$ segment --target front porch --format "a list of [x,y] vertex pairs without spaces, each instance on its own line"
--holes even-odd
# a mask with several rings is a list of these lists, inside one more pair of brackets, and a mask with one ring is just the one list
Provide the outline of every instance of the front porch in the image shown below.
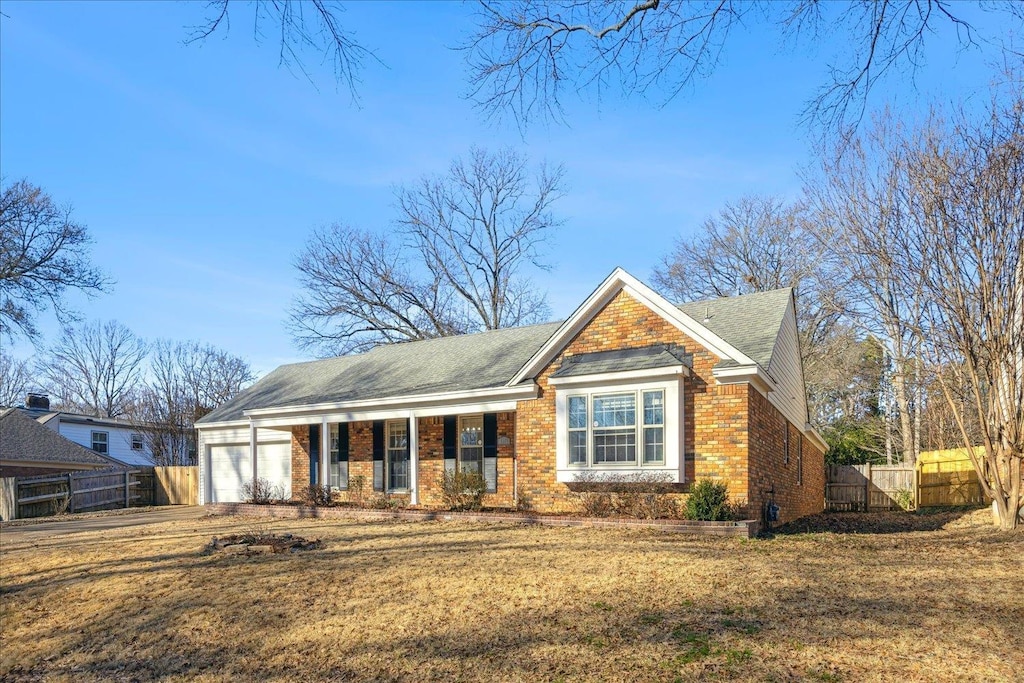
[[484,506],[498,508],[516,507],[518,476],[515,454],[515,411],[420,416],[415,414],[376,420],[332,421],[291,426],[291,491],[293,500],[303,500],[311,486],[329,487],[333,499],[362,504],[386,496],[405,506],[441,507],[444,472],[477,472],[486,482]]

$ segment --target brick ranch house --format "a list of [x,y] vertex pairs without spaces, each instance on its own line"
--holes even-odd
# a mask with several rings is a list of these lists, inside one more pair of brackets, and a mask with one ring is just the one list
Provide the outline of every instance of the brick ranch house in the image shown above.
[[661,472],[685,492],[688,484],[703,477],[727,481],[731,500],[746,506],[746,514],[756,518],[769,496],[779,505],[781,522],[823,510],[825,443],[808,422],[793,291],[785,289],[676,306],[621,269],[616,269],[566,321],[377,347],[368,353],[282,366],[199,421],[200,495],[203,503],[240,501],[242,484],[257,477],[269,480],[283,497],[300,497],[311,483],[331,486],[340,499],[356,495],[349,484],[364,481],[365,498],[387,492],[414,506],[440,507],[442,473],[458,468],[482,473],[487,483],[486,506],[511,507],[524,497],[537,512],[567,512],[575,509],[570,487],[583,474]]

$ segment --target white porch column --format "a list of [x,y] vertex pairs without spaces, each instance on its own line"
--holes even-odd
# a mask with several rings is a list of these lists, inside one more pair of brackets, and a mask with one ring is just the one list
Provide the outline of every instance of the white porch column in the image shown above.
[[329,451],[330,445],[330,441],[329,424],[326,417],[323,417],[321,425],[320,464],[319,468],[320,472],[319,482],[321,486],[330,486],[330,480],[329,463],[330,455]]
[[254,484],[258,477],[258,452],[257,447],[258,443],[257,434],[257,429],[254,422],[250,419],[249,432],[249,446],[252,471],[252,480]]
[[419,505],[418,486],[418,418],[415,412],[410,411],[409,420],[410,425],[409,430],[410,478],[410,505]]

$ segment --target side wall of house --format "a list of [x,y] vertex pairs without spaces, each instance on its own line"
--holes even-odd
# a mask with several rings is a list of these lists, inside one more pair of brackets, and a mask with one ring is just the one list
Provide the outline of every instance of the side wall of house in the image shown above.
[[745,505],[748,492],[747,465],[747,385],[716,385],[711,372],[719,358],[627,293],[621,290],[538,375],[539,398],[519,402],[516,441],[521,488],[536,510],[547,512],[571,512],[576,510],[569,488],[556,480],[555,392],[548,381],[566,357],[590,352],[647,347],[658,343],[677,343],[694,356],[691,376],[684,381],[683,400],[685,475],[687,480],[710,478],[728,482],[731,500]]
[[750,453],[749,460],[750,474],[748,498],[750,502],[748,514],[759,515],[763,505],[771,498],[779,507],[779,521],[783,522],[821,512],[824,506],[825,470],[823,453],[767,399],[751,387],[749,391],[750,417]]

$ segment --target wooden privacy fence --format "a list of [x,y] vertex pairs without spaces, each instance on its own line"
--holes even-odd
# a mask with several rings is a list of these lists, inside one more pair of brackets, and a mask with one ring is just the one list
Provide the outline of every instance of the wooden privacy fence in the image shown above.
[[982,505],[987,503],[980,480],[970,461],[960,460],[925,462],[919,465],[919,480],[918,503],[919,507],[955,506]]
[[825,498],[826,510],[843,511],[868,511],[900,509],[899,499],[913,503],[917,507],[932,507],[982,505],[987,503],[978,477],[970,462],[958,461],[919,463],[918,469],[903,466],[855,465],[830,465],[827,469],[826,494]]
[[5,521],[58,514],[150,505],[198,505],[198,467],[143,467],[130,470],[116,469],[81,471],[71,473],[0,479],[0,520]]
[[916,500],[917,474],[915,469],[901,466],[879,466],[865,464],[863,465],[828,465],[825,502],[827,510],[844,511],[867,511],[901,509],[897,499],[908,495],[911,501]]
[[4,484],[3,519],[8,520],[104,509],[125,508],[138,503],[141,497],[136,491],[140,484],[137,470],[113,469],[81,471],[57,475],[45,475],[29,477],[8,478]]
[[152,468],[154,479],[153,485],[154,505],[198,505],[199,479],[197,466],[162,466]]

